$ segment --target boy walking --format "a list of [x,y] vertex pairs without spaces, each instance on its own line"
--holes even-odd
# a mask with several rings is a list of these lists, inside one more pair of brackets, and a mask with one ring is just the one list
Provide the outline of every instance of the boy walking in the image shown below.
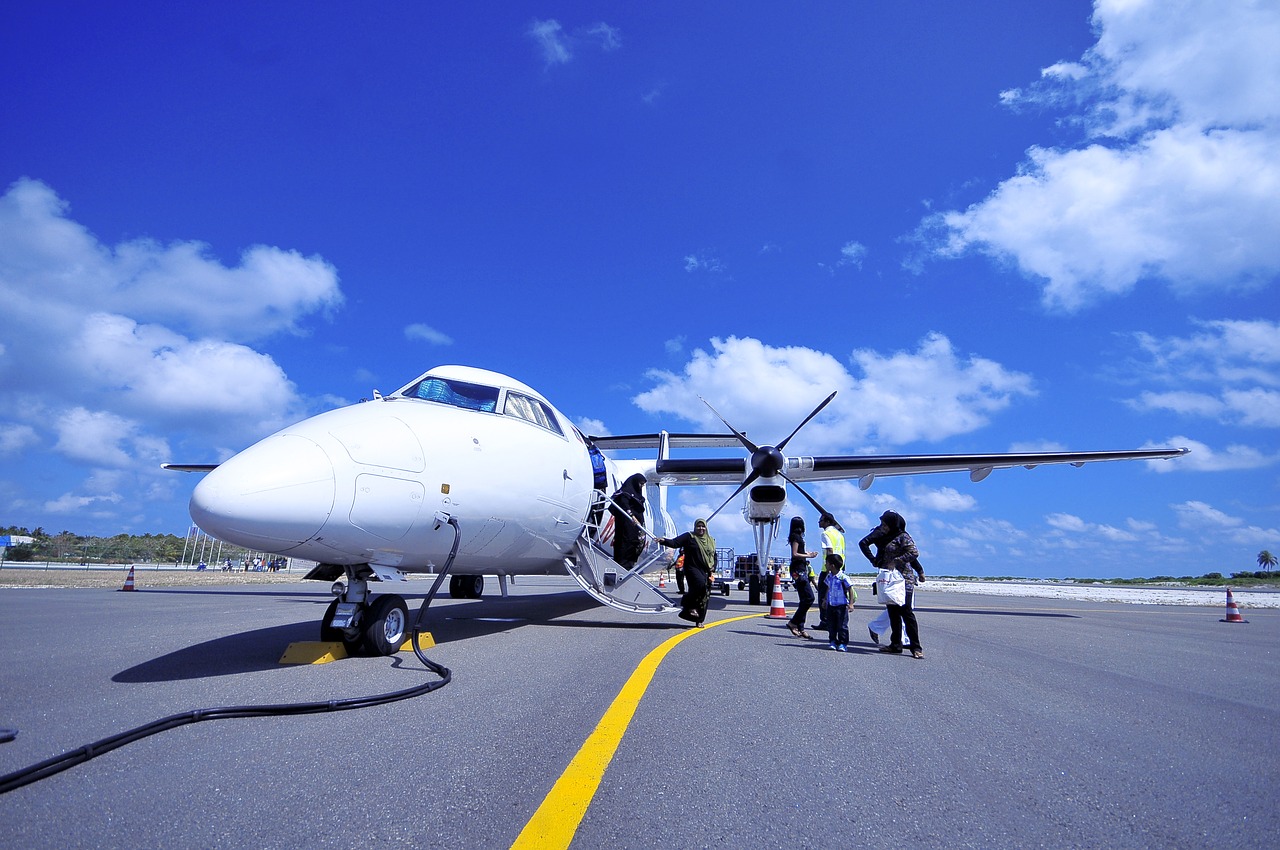
[[833,553],[828,555],[826,563],[826,590],[829,642],[830,649],[846,653],[849,640],[848,621],[856,599],[856,594],[849,579],[843,572],[843,557]]

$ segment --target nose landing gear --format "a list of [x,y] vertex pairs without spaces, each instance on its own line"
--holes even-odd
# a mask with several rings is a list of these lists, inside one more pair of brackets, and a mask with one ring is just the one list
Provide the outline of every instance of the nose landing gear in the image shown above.
[[399,651],[409,634],[408,610],[405,600],[397,594],[381,594],[374,598],[368,592],[367,578],[349,570],[345,591],[336,597],[326,609],[320,628],[322,641],[341,642],[349,654],[384,656],[392,655]]

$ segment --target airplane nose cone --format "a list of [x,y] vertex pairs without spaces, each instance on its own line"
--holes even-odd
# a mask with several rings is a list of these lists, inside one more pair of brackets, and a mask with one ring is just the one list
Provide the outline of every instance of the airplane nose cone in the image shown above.
[[190,500],[190,513],[196,524],[213,537],[250,548],[281,553],[306,541],[318,533],[333,509],[335,494],[334,468],[328,456],[313,440],[296,435],[284,434],[270,437],[234,456],[209,473],[196,487]]

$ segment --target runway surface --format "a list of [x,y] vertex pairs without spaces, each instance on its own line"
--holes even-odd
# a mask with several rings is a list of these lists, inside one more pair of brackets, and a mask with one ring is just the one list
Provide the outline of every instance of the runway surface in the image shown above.
[[[790,636],[782,621],[756,615],[692,634],[662,655],[630,718],[572,837],[574,847],[848,846],[997,847],[1275,847],[1280,821],[1271,797],[1280,777],[1280,611],[1245,609],[1248,624],[1222,623],[1220,609],[938,593],[922,595],[918,609],[926,659],[878,654],[867,640],[865,625],[880,609],[861,603],[852,618],[853,651],[843,654]],[[596,606],[566,578],[521,579],[509,599],[438,600],[428,617],[438,646],[427,654],[453,670],[452,684],[425,696],[384,706],[318,715],[208,721],[167,731],[0,796],[0,845],[17,848],[444,847],[510,848],[645,658],[684,627],[674,618],[636,617]],[[327,585],[302,583],[142,590],[0,589],[0,634],[4,648],[0,725],[19,734],[0,746],[0,775],[163,717],[202,708],[361,697],[410,687],[432,679],[412,654],[301,666],[277,663],[289,642],[317,639]],[[712,621],[767,612],[737,595],[713,599]],[[426,584],[413,582],[407,595],[413,615]]]

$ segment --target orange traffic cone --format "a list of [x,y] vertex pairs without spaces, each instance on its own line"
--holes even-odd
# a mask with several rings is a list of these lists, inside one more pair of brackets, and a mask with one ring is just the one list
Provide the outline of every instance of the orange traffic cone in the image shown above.
[[1237,603],[1234,601],[1231,588],[1227,588],[1226,617],[1219,622],[1242,623],[1249,622],[1243,618],[1239,610]]
[[767,617],[770,618],[788,618],[782,594],[781,581],[780,574],[775,574],[775,579],[771,601],[771,607]]
[[119,589],[122,591],[135,591],[135,568],[131,565],[123,586]]

